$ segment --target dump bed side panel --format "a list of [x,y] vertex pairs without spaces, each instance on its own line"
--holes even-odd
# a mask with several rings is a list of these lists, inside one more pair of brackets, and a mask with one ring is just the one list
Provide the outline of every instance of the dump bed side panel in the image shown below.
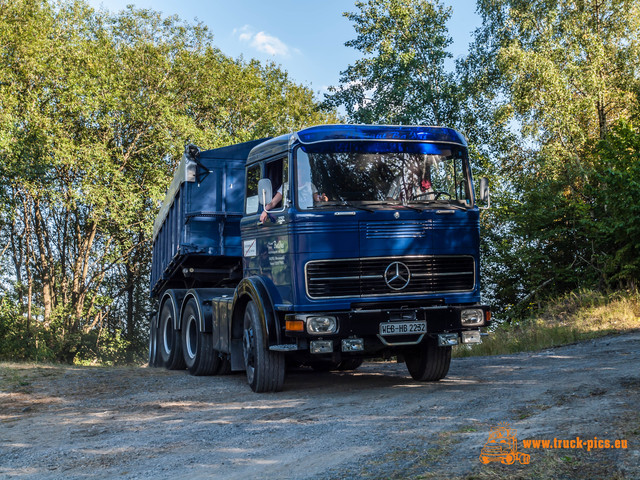
[[241,245],[239,224],[244,206],[244,172],[246,159],[251,149],[264,140],[259,140],[202,152],[195,160],[186,155],[181,160],[154,225],[153,256],[150,286],[151,296],[156,296],[168,287],[191,287],[188,278],[206,279],[215,283],[216,278],[223,278],[241,258]]

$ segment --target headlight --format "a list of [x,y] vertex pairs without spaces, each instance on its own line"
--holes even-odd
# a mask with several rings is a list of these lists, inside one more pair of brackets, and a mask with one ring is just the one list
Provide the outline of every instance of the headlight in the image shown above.
[[327,334],[336,332],[337,328],[337,321],[335,317],[331,316],[318,316],[316,317],[307,317],[307,329],[308,333],[313,334]]
[[484,317],[482,309],[468,309],[461,312],[461,324],[464,326],[480,326],[484,324]]

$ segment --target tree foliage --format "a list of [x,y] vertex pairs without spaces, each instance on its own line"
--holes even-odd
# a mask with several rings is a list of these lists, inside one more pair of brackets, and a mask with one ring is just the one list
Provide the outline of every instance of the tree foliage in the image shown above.
[[341,73],[340,87],[333,87],[326,101],[333,106],[343,105],[351,120],[360,123],[419,124],[439,125],[453,122],[458,110],[453,101],[456,95],[453,75],[445,70],[445,60],[452,56],[446,49],[452,42],[447,30],[446,23],[451,15],[451,9],[445,7],[436,0],[370,0],[354,4],[360,11],[344,14],[353,23],[358,37],[345,44],[360,51],[364,56]]
[[79,355],[95,355],[119,338],[130,352],[140,345],[149,308],[147,283],[150,261],[150,243],[153,218],[184,145],[192,142],[209,148],[282,133],[306,124],[323,123],[329,117],[314,103],[311,90],[293,83],[280,67],[229,58],[213,46],[212,36],[203,25],[185,23],[176,17],[164,17],[156,11],[129,8],[117,14],[94,10],[81,1],[16,0],[2,3],[0,14],[0,126],[2,257],[2,301],[17,308],[17,317],[26,337],[39,329],[46,330],[48,346],[58,358],[70,360]]
[[499,206],[486,220],[489,241],[488,256],[496,299],[503,309],[519,315],[532,301],[579,287],[617,288],[634,287],[639,277],[629,253],[637,251],[637,242],[623,233],[633,221],[629,213],[637,208],[637,170],[633,166],[638,131],[630,121],[637,117],[640,85],[637,67],[640,56],[640,7],[637,2],[622,0],[565,1],[561,0],[534,2],[479,0],[478,5],[483,21],[467,62],[468,73],[476,86],[477,101],[485,101],[497,122],[507,120],[516,134],[511,149],[498,159],[504,191]]

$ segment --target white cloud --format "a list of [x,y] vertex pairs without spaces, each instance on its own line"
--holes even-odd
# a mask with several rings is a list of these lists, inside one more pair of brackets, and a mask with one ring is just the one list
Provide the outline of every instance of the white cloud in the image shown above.
[[261,31],[256,34],[250,44],[259,51],[272,55],[276,55],[289,56],[289,47],[276,37],[267,34]]
[[253,29],[250,25],[245,25],[239,29],[234,29],[233,33],[238,36],[238,39],[242,42],[247,43],[258,51],[269,55],[276,56],[289,57],[293,51],[293,53],[300,53],[298,49],[293,49],[288,46],[278,38],[263,31],[255,33]]
[[239,35],[239,40],[243,42],[248,42],[251,40],[252,34],[251,34],[247,32],[244,32]]

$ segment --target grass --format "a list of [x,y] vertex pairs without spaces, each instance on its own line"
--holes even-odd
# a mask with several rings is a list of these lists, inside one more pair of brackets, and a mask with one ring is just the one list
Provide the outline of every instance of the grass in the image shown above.
[[61,375],[62,370],[58,367],[47,365],[31,363],[18,363],[0,362],[0,392],[7,392],[30,393],[33,382],[46,377],[52,377]]
[[526,351],[535,351],[556,346],[568,344],[617,333],[622,333],[640,329],[640,293],[623,292],[607,295],[589,290],[584,290],[565,295],[554,301],[549,303],[539,316],[515,323],[499,325],[488,337],[483,337],[483,343],[478,345],[455,347],[453,354],[457,357],[505,354]]
[[441,474],[433,471],[434,469],[440,472],[443,467],[441,464],[450,456],[453,448],[460,440],[458,435],[462,430],[451,432],[440,432],[434,435],[415,437],[417,443],[401,448],[396,448],[377,459],[366,462],[357,473],[348,472],[343,476],[331,478],[358,478],[370,480],[426,480],[442,478]]
[[476,467],[474,472],[461,478],[457,476],[456,480],[522,480],[537,479],[560,480],[600,479],[617,480],[627,480],[625,476],[607,456],[608,451],[600,452],[591,455],[581,451],[567,455],[559,456],[552,451],[541,451],[536,453],[535,461],[528,465],[504,465],[493,463],[489,465]]

